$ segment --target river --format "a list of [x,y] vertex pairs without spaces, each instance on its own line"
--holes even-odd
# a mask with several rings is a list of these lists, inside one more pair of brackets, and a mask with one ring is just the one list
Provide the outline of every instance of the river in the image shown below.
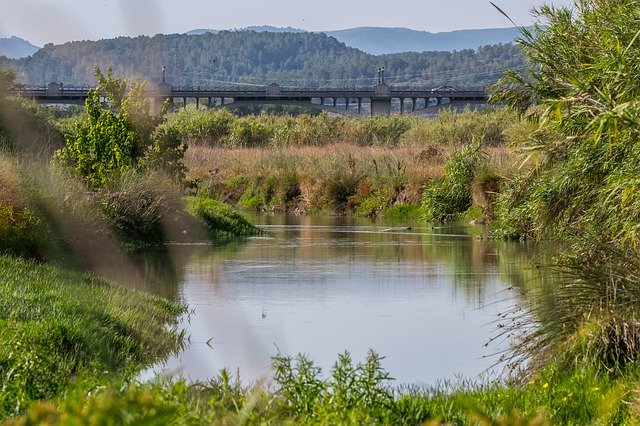
[[441,381],[473,380],[496,376],[501,369],[494,354],[509,349],[509,339],[492,340],[498,333],[499,315],[521,302],[522,271],[531,258],[530,248],[522,244],[496,243],[483,237],[483,228],[455,227],[430,227],[422,223],[377,222],[355,218],[271,216],[259,215],[250,219],[266,231],[265,236],[222,247],[203,245],[173,245],[165,252],[142,252],[137,260],[145,275],[139,288],[186,303],[192,312],[180,322],[190,337],[188,348],[152,371],[205,380],[214,376],[223,367],[239,372],[244,382],[250,383],[268,375],[270,358],[278,353],[285,355],[306,354],[327,372],[340,354],[347,350],[356,361],[363,361],[370,348],[385,357],[382,364],[398,384],[434,385]]

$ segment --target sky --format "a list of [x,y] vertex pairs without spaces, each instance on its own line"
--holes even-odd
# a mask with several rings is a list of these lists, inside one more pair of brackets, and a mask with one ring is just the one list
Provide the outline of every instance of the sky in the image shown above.
[[[154,35],[160,33],[180,33],[199,28],[216,29],[232,29],[255,25],[287,26],[313,31],[333,30],[365,26],[403,27],[432,32],[440,32],[460,29],[508,27],[513,25],[485,0],[116,0],[4,0],[0,17],[0,37],[19,36],[39,46],[49,43],[57,44],[75,40],[109,38],[119,36]],[[500,7],[519,25],[532,24],[531,8],[545,3],[559,6],[572,4],[573,0],[492,0]]]

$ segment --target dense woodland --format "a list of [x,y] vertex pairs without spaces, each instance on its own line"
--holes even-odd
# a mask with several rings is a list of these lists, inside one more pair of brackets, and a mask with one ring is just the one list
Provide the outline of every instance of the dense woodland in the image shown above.
[[307,87],[355,87],[376,84],[378,67],[384,66],[386,82],[395,85],[434,87],[442,85],[479,86],[497,81],[503,70],[522,67],[525,61],[518,47],[511,45],[497,45],[454,52],[403,53],[375,56],[350,47],[325,34],[305,33],[275,33],[248,31],[223,31],[215,34],[138,36],[134,38],[124,37],[95,41],[78,41],[58,45],[48,44],[32,56],[18,60],[0,57],[0,66],[15,69],[22,84],[41,85],[50,82],[62,82],[68,85],[94,85],[94,67],[113,67],[114,74],[130,78],[137,76],[152,82],[159,82],[162,66],[166,66],[168,83],[181,87],[195,86],[212,87],[225,85],[278,83],[285,86]]

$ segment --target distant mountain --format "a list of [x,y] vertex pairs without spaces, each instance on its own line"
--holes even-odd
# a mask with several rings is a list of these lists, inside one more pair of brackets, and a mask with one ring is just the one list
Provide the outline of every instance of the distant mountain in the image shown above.
[[40,48],[32,44],[25,40],[18,37],[13,36],[8,38],[0,38],[0,56],[5,56],[9,58],[16,59],[25,57],[30,56],[40,49]]
[[186,35],[201,35],[209,33],[213,34],[217,34],[219,31],[220,30],[206,29],[195,29],[184,33]]
[[502,28],[471,30],[460,30],[448,32],[434,33],[403,28],[363,27],[357,28],[324,32],[349,46],[376,55],[405,52],[448,51],[471,49],[476,49],[480,46],[511,43],[521,34],[518,28]]
[[[234,30],[231,31],[252,31],[259,32],[282,33],[288,32],[293,33],[301,33],[305,32],[304,30],[291,27],[277,27],[265,25],[261,26],[251,26]],[[208,29],[194,29],[183,34],[190,35],[200,35],[208,33],[216,34],[220,32],[220,30]]]
[[[520,34],[518,28],[502,28],[467,30],[460,30],[448,32],[434,33],[403,28],[371,27],[359,27],[350,29],[320,32],[333,37],[351,47],[356,48],[364,52],[376,55],[409,52],[442,51],[449,51],[469,49],[476,49],[481,46],[512,43]],[[279,33],[284,32],[301,33],[306,31],[290,27],[258,26],[251,26],[236,31],[274,32]],[[188,35],[200,35],[206,33],[217,33],[219,30],[203,29],[198,29],[184,33]]]

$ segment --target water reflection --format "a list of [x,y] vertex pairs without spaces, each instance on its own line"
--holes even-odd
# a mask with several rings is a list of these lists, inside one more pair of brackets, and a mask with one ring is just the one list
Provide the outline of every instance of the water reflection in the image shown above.
[[164,369],[195,378],[211,378],[221,367],[239,368],[244,379],[252,381],[266,374],[270,357],[280,351],[285,354],[307,353],[327,371],[339,353],[348,349],[356,360],[363,359],[370,347],[386,357],[382,365],[401,383],[432,383],[461,376],[473,378],[490,367],[496,360],[485,356],[508,348],[509,341],[484,347],[495,332],[494,326],[497,315],[513,306],[519,296],[518,273],[530,258],[530,250],[522,245],[497,244],[476,238],[467,228],[444,227],[430,228],[423,224],[375,223],[364,219],[269,216],[251,218],[268,232],[268,236],[252,239],[243,244],[223,247],[175,245],[166,253],[141,253],[137,261],[146,279],[138,288],[187,303],[195,313],[183,323],[191,335],[191,345],[184,353],[168,362]]

